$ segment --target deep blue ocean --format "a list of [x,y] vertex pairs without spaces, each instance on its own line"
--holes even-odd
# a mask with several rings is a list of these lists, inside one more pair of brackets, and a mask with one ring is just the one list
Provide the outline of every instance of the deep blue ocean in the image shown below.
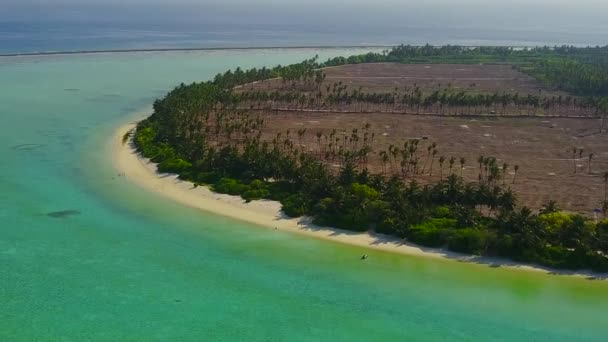
[[421,45],[425,44],[533,46],[548,45],[604,45],[608,43],[606,31],[585,29],[551,30],[501,29],[478,29],[435,26],[421,27],[396,26],[376,27],[331,27],[315,25],[255,24],[230,25],[192,24],[166,24],[157,22],[129,24],[125,23],[97,23],[60,21],[46,22],[18,22],[0,21],[0,54],[63,51],[131,49],[253,47],[351,46],[390,46],[398,44]]

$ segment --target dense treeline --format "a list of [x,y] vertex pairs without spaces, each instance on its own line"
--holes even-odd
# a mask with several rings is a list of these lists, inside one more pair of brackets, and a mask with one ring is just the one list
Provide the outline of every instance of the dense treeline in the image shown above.
[[564,58],[549,58],[549,59],[538,61],[528,68],[522,68],[521,70],[528,73],[548,85],[580,95],[603,96],[608,96],[608,64],[587,64],[574,59]]
[[299,63],[286,66],[280,65],[270,69],[265,67],[259,69],[255,68],[245,71],[238,68],[233,72],[229,70],[223,74],[217,74],[213,81],[214,84],[223,88],[228,89],[241,85],[274,78],[280,78],[286,82],[295,80],[307,82],[318,81],[324,78],[323,72],[319,69],[320,65],[317,63],[318,57],[316,57]]
[[272,110],[280,108],[319,110],[329,109],[338,111],[361,112],[379,112],[451,115],[529,115],[585,117],[600,117],[608,113],[607,100],[593,97],[581,98],[570,96],[543,96],[531,94],[523,95],[516,93],[468,93],[464,91],[455,91],[447,87],[423,93],[419,87],[396,89],[392,92],[366,92],[361,89],[350,90],[339,82],[327,86],[325,92],[307,93],[297,90],[290,89],[286,91],[244,91],[235,95],[242,108]]
[[[265,198],[280,201],[286,214],[294,217],[309,215],[319,224],[360,231],[372,230],[401,237],[425,246],[442,247],[465,253],[500,256],[562,268],[588,268],[598,271],[608,271],[608,220],[595,223],[584,217],[562,212],[551,202],[538,213],[517,206],[516,196],[508,187],[516,178],[506,180],[508,164],[498,165],[495,158],[480,156],[478,182],[466,182],[457,173],[458,162],[463,168],[465,159],[439,157],[440,182],[423,185],[417,181],[417,174],[428,172],[432,174],[437,152],[435,144],[429,145],[426,154],[419,150],[419,140],[404,141],[403,147],[391,146],[388,151],[378,151],[383,163],[383,174],[372,174],[367,167],[367,156],[373,152],[373,132],[369,132],[369,125],[344,136],[317,134],[318,146],[316,151],[306,150],[297,142],[307,131],[278,133],[271,141],[263,140],[261,132],[266,122],[263,117],[238,108],[243,99],[232,92],[233,88],[249,83],[281,76],[284,82],[296,81],[313,89],[319,86],[324,77],[319,71],[315,58],[292,66],[229,72],[216,76],[213,81],[180,86],[154,104],[154,113],[138,125],[132,140],[139,152],[158,164],[158,171],[177,173],[182,178],[198,184],[208,184],[217,192],[239,195],[248,200]],[[470,54],[461,48],[453,47],[438,48],[425,47],[418,57],[455,53]],[[399,46],[391,52],[376,56],[391,56],[420,50]],[[508,48],[493,48],[493,54],[520,54]],[[339,162],[339,171],[330,170],[325,160]]]
[[523,71],[537,78],[552,87],[584,96],[608,96],[608,46],[579,48],[571,46],[528,48],[495,47],[429,46],[407,46],[403,45],[381,53],[371,53],[346,58],[342,57],[332,58],[322,66],[333,66],[347,64],[382,62],[413,63],[513,63]]

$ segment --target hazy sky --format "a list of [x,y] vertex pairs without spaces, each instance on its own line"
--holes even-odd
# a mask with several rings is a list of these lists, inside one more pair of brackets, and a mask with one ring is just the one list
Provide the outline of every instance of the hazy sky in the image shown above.
[[3,4],[0,13],[0,21],[46,21],[63,20],[105,23],[121,22],[198,23],[211,24],[218,23],[238,25],[270,24],[285,25],[317,25],[328,28],[353,26],[360,27],[486,27],[519,30],[546,30],[556,32],[566,32],[570,29],[608,31],[608,0],[421,0],[310,0],[306,1],[286,0],[222,0],[218,1],[198,0],[0,0]]

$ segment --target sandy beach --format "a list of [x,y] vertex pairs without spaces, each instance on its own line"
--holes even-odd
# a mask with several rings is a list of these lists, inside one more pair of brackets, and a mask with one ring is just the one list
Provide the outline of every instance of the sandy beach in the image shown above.
[[[202,186],[195,187],[192,183],[179,180],[176,175],[157,173],[155,164],[140,156],[129,142],[123,144],[123,135],[135,127],[136,123],[129,123],[117,129],[111,141],[111,154],[112,162],[118,173],[144,189],[153,192],[184,205],[219,215],[229,217],[270,229],[275,229],[360,247],[419,257],[449,259],[486,265],[490,267],[504,267],[555,274],[581,276],[595,278],[608,279],[608,275],[589,272],[576,272],[557,270],[538,266],[524,265],[503,259],[465,255],[444,250],[416,246],[401,239],[380,234],[360,233],[313,225],[310,218],[288,218],[281,211],[281,203],[273,201],[263,200],[246,203],[241,197],[214,193],[209,188]],[[366,253],[363,248],[361,254]]]

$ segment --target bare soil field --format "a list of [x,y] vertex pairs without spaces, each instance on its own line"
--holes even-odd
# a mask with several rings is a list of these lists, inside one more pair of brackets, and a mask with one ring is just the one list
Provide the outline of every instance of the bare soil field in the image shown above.
[[[326,139],[317,139],[316,132],[322,132],[326,137],[335,128],[339,136],[349,135],[353,128],[361,131],[366,123],[370,124],[369,132],[374,132],[375,136],[367,167],[373,172],[382,173],[384,169],[378,151],[388,150],[390,144],[400,147],[409,139],[421,139],[419,147],[420,165],[427,164],[425,172],[414,177],[417,181],[424,183],[441,178],[438,157],[456,158],[452,173],[461,174],[459,158],[464,157],[466,161],[462,174],[468,181],[476,181],[480,172],[477,160],[480,155],[497,158],[498,164],[508,163],[504,184],[511,187],[518,194],[519,204],[537,209],[550,200],[555,200],[562,208],[589,215],[593,209],[599,207],[604,198],[604,187],[603,172],[608,171],[608,134],[599,134],[600,120],[585,119],[501,118],[470,118],[380,113],[318,113],[280,112],[266,115],[266,127],[263,132],[263,139],[271,140],[281,131],[285,137],[285,131],[290,129],[291,139],[296,145],[303,144],[302,149],[314,154],[327,148]],[[430,161],[427,155],[427,147],[435,141],[438,153],[434,160],[433,175],[429,174]],[[399,166],[388,163],[384,168],[386,173],[399,173]],[[578,151],[574,160],[572,151],[573,147],[584,150],[580,159]],[[443,177],[450,173],[447,159],[443,167]],[[296,131],[307,128],[306,134],[299,139]],[[328,160],[329,166],[337,169],[339,165]],[[589,171],[589,153],[594,153]],[[519,171],[514,174],[514,165],[519,165]]]
[[510,65],[502,64],[483,65],[475,64],[469,65],[447,64],[431,64],[427,65],[409,64],[379,63],[375,64],[360,64],[326,69],[327,81],[340,81],[349,86],[378,92],[383,91],[392,91],[395,87],[400,88],[417,86],[427,92],[435,90],[440,86],[444,87],[449,86],[453,89],[473,92],[488,93],[501,92],[527,94],[538,94],[541,89],[545,95],[565,95],[565,93],[551,92],[533,78],[518,71]]
[[[425,94],[441,88],[449,87],[454,90],[478,93],[518,93],[522,95],[532,94],[538,95],[540,90],[543,96],[566,96],[567,93],[548,89],[542,84],[531,77],[515,69],[512,65],[506,64],[412,64],[387,63],[367,63],[325,68],[324,71],[326,75],[325,84],[330,84],[341,82],[351,89],[361,89],[368,92],[392,92],[395,88],[402,89],[418,86]],[[258,89],[266,89],[277,88],[281,82],[280,80],[272,80],[257,85]]]

